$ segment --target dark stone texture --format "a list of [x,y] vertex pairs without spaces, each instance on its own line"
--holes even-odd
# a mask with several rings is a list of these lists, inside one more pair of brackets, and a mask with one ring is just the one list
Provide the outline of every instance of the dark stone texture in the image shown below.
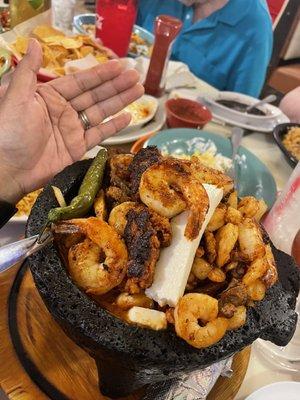
[[[205,367],[217,361],[228,357],[250,344],[259,337],[282,346],[286,345],[291,338],[296,326],[297,316],[294,310],[299,286],[299,271],[291,257],[275,249],[274,253],[278,266],[280,281],[268,291],[264,300],[258,303],[255,308],[249,308],[246,324],[238,330],[229,332],[219,343],[206,349],[198,350],[190,346],[176,335],[172,329],[158,332],[133,326],[119,320],[100,307],[90,298],[76,287],[68,275],[54,245],[50,244],[42,250],[29,258],[28,262],[36,285],[49,311],[68,336],[95,358],[100,374],[100,388],[104,394],[114,398],[125,395],[147,384],[178,376],[182,373]],[[46,220],[48,211],[57,205],[52,189],[49,184],[38,199],[30,215],[25,234],[29,237],[39,232]],[[55,177],[51,184],[60,187],[67,200],[75,196],[81,181],[90,163],[89,159],[74,164]]]

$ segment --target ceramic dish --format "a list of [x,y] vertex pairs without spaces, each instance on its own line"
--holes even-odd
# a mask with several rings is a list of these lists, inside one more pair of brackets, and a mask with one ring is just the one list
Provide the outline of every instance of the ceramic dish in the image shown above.
[[164,105],[162,101],[158,101],[158,107],[154,117],[149,122],[142,126],[138,128],[130,126],[124,129],[116,135],[109,138],[102,143],[108,145],[114,145],[128,143],[133,142],[145,135],[155,132],[162,128],[165,122],[166,115]]
[[246,129],[249,129],[261,132],[269,132],[273,130],[276,125],[289,122],[289,120],[282,112],[279,108],[267,103],[257,108],[266,114],[266,116],[261,116],[243,113],[227,107],[217,102],[219,100],[224,100],[233,101],[248,105],[254,105],[259,99],[243,94],[234,92],[219,92],[214,96],[210,97],[206,96],[203,97],[199,96],[197,100],[207,105],[210,109],[214,118],[225,122],[229,124],[239,126]]
[[259,389],[246,398],[246,400],[280,400],[284,399],[291,400],[298,400],[300,396],[300,382],[278,382],[266,386]]
[[[149,145],[154,145],[170,154],[194,154],[200,144],[213,142],[217,148],[217,152],[227,157],[231,157],[231,145],[229,139],[224,138],[219,135],[201,130],[183,128],[179,129],[171,129],[162,131],[151,137],[144,145],[145,148]],[[239,192],[240,196],[252,195],[258,198],[263,198],[270,208],[275,201],[277,191],[275,182],[271,173],[268,169],[255,155],[245,148],[241,146],[239,153],[240,158],[239,183]]]
[[[41,250],[27,259],[36,285],[49,311],[67,335],[88,352],[95,360],[99,373],[101,394],[110,398],[123,397],[148,384],[179,377],[194,370],[202,369],[220,360],[226,359],[250,344],[259,337],[281,346],[286,345],[293,335],[297,320],[297,315],[294,310],[298,288],[298,270],[291,257],[272,248],[278,267],[279,281],[269,289],[265,298],[254,306],[247,309],[247,320],[242,328],[229,331],[218,343],[200,350],[189,345],[177,336],[174,330],[168,329],[157,331],[130,325],[97,305],[95,301],[78,288],[70,278],[54,243],[50,243]],[[91,164],[91,160],[84,160],[69,166],[51,181],[40,195],[32,210],[26,229],[26,237],[39,233],[45,224],[50,209],[58,206],[51,185],[59,187],[68,202],[78,191],[79,187],[88,168]]]
[[143,96],[128,106],[123,110],[128,112],[132,115],[132,119],[130,123],[128,128],[132,129],[132,128],[136,129],[141,127],[153,119],[157,111],[158,107],[158,101],[155,97],[147,95],[143,95]]
[[[79,32],[85,34],[91,34],[91,32],[87,32],[85,29],[84,25],[95,25],[95,14],[91,13],[89,14],[81,14],[74,17],[73,24],[75,29]],[[151,45],[153,45],[154,41],[154,35],[145,29],[137,25],[134,25],[133,32],[133,33],[137,35]],[[146,54],[141,53],[137,53],[129,52],[128,54],[129,56],[134,58]]]
[[276,142],[279,147],[285,156],[289,164],[294,168],[297,164],[299,160],[297,160],[297,158],[292,155],[282,142],[289,129],[295,127],[299,127],[300,129],[300,124],[292,123],[287,123],[285,124],[281,124],[277,126],[276,127],[273,132],[273,135]]

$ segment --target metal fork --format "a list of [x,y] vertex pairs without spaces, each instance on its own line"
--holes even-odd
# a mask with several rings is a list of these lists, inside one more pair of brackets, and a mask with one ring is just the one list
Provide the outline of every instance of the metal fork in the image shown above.
[[238,189],[238,177],[239,167],[237,163],[236,162],[236,157],[244,134],[244,130],[238,127],[234,127],[232,130],[231,140],[232,150],[232,164],[231,168],[227,171],[226,170],[226,174],[232,178],[234,182],[234,187],[237,191]]

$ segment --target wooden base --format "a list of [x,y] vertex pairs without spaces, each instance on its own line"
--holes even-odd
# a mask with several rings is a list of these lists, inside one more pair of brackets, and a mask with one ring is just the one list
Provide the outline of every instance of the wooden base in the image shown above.
[[[97,370],[93,359],[84,351],[68,338],[52,318],[41,299],[34,285],[30,271],[23,265],[17,273],[17,268],[2,275],[0,279],[0,334],[1,340],[0,357],[2,361],[0,365],[0,384],[3,391],[13,400],[44,400],[48,399],[59,400],[71,400],[75,399],[86,400],[101,400],[108,399],[100,394],[98,387]],[[229,400],[234,398],[244,378],[248,365],[251,348],[247,348],[234,357],[233,368],[234,373],[231,379],[220,377],[209,396],[208,400]],[[142,394],[138,393],[125,398],[129,400],[141,399]]]

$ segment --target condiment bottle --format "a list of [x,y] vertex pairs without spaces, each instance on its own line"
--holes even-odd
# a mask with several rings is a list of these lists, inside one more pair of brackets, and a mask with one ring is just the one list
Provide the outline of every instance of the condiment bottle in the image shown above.
[[166,73],[169,59],[171,54],[173,41],[181,30],[182,23],[179,19],[166,15],[161,15],[156,17],[155,24],[155,39],[149,67],[144,85],[146,93],[153,96],[158,97],[162,96],[164,92],[166,81]]
[[101,39],[104,45],[112,50],[120,57],[124,57],[127,55],[132,32],[137,14],[137,0],[97,0],[96,5],[96,37]]

